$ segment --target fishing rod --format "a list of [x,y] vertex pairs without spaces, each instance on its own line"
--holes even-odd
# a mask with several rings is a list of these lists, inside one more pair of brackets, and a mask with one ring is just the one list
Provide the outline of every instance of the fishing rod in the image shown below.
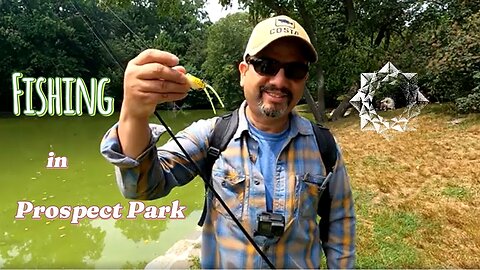
[[[199,173],[200,177],[223,207],[248,240],[271,269],[275,269],[275,267],[269,259],[246,230],[214,188],[210,181],[205,180],[208,178],[198,165],[183,147],[171,130],[167,124],[155,109],[154,114],[165,128],[170,137],[172,138],[189,162],[195,166],[195,168]],[[89,28],[107,51],[110,56],[122,70],[125,74],[125,68],[115,56],[111,49],[97,30],[88,16],[83,9],[72,0],[69,0],[75,9],[80,15]],[[148,47],[128,25],[111,9],[107,5],[107,8],[134,36],[138,40],[146,47]]]

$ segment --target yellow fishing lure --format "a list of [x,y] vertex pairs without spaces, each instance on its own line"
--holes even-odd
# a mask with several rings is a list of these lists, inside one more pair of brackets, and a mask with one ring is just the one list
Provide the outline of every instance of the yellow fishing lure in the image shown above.
[[187,72],[186,76],[189,82],[190,86],[193,90],[203,90],[207,96],[212,107],[214,114],[216,114],[216,110],[213,104],[212,99],[210,95],[207,90],[207,88],[213,92],[223,109],[225,107],[221,99],[216,91],[209,85],[202,80],[188,73]]

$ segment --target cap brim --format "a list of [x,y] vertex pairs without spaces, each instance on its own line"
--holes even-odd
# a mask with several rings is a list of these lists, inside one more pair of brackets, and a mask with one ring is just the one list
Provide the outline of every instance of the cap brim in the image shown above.
[[301,42],[304,46],[306,50],[304,50],[307,61],[311,63],[315,63],[318,59],[318,56],[316,51],[312,44],[300,37],[295,35],[282,35],[284,36],[279,36],[273,39],[263,43],[255,48],[247,52],[245,52],[243,57],[245,61],[248,54],[249,55],[256,55],[274,41],[285,38],[294,38]]

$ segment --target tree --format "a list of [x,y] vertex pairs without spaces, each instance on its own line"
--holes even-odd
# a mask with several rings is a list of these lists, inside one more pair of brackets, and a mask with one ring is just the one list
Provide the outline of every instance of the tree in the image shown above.
[[77,76],[88,77],[95,76],[98,72],[102,63],[102,58],[97,54],[98,48],[91,41],[90,35],[87,30],[73,23],[77,19],[75,14],[61,1],[50,0],[52,1],[3,1],[0,6],[0,59],[3,59],[0,63],[0,103],[3,110],[11,111],[12,102],[12,92],[6,90],[11,88],[11,73],[16,72],[22,72],[25,77],[49,77]]
[[231,109],[238,106],[243,99],[243,93],[240,84],[240,79],[238,69],[238,65],[242,60],[244,50],[250,34],[253,28],[246,13],[236,13],[227,16],[221,19],[210,27],[208,31],[207,48],[207,58],[202,68],[207,76],[213,83],[214,88],[220,93],[226,105]]
[[[105,1],[87,1],[79,0],[63,1],[55,0],[37,1],[22,1],[6,0],[0,2],[0,80],[0,103],[2,110],[12,111],[12,91],[8,91],[11,87],[11,73],[16,72],[23,72],[26,77],[79,77],[87,79],[109,77],[111,81],[106,90],[106,94],[115,97],[118,106],[123,96],[123,67],[142,50],[153,47],[176,53],[191,70],[200,70],[204,56],[201,44],[205,44],[206,29],[210,23],[206,19],[206,14],[202,9],[205,1],[149,1],[141,0],[117,2],[116,5],[106,5]],[[38,100],[34,94],[34,107]],[[209,104],[204,98],[198,101]]]

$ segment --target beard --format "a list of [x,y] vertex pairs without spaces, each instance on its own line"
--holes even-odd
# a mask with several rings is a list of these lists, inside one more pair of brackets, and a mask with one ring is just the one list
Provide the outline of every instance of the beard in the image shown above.
[[[293,97],[291,91],[287,88],[278,88],[270,84],[266,84],[268,85],[261,86],[260,89],[257,104],[261,112],[266,116],[270,118],[278,118],[286,113],[290,104],[291,104]],[[283,103],[265,104],[263,98],[263,94],[268,91],[279,91],[287,96],[287,101]]]

